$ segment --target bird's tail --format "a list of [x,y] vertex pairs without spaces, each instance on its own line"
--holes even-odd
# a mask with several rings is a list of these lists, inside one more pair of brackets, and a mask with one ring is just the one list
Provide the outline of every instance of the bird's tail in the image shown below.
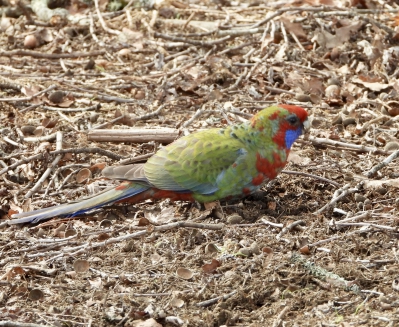
[[36,223],[42,220],[48,219],[59,216],[64,217],[72,217],[106,205],[109,205],[142,193],[150,189],[150,186],[137,183],[123,183],[115,188],[107,189],[95,195],[78,200],[75,202],[64,204],[57,206],[41,209],[34,211],[16,214],[12,215],[12,219],[8,222],[9,224],[30,223]]

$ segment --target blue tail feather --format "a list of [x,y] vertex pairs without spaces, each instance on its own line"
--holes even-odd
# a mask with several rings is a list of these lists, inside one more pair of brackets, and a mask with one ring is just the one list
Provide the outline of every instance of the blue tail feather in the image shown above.
[[37,223],[44,220],[56,217],[61,217],[70,218],[84,213],[113,203],[125,199],[143,192],[149,189],[150,186],[139,184],[132,185],[129,185],[122,189],[114,188],[106,190],[89,198],[84,198],[76,202],[63,204],[62,205],[45,208],[29,212],[21,213],[12,215],[12,220],[8,221],[8,224],[33,223]]

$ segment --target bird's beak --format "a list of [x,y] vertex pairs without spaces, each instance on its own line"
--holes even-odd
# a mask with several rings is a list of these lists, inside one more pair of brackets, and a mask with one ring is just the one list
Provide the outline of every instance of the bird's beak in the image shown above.
[[311,126],[309,118],[307,119],[303,122],[303,131],[304,133],[308,133],[310,129],[310,124]]

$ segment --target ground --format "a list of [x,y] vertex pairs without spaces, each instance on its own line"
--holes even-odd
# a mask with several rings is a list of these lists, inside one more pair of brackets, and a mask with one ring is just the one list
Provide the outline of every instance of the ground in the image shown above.
[[[195,1],[165,1],[138,9],[136,0],[120,11],[111,12],[108,2],[56,4],[67,9],[68,16],[55,16],[47,21],[42,12],[54,13],[45,7],[32,13],[28,3],[3,4],[0,41],[0,192],[1,196],[0,245],[0,326],[346,326],[399,326],[398,219],[399,157],[398,42],[397,26],[399,8],[395,1],[264,2],[199,0]],[[203,129],[241,123],[261,109],[275,103],[293,104],[307,109],[312,120],[310,132],[296,141],[284,172],[257,193],[242,200],[201,205],[195,203],[151,201],[135,205],[114,206],[71,219],[55,219],[37,224],[9,225],[11,214],[61,204],[95,193],[115,183],[100,175],[105,166],[145,161],[155,150],[180,136]]]

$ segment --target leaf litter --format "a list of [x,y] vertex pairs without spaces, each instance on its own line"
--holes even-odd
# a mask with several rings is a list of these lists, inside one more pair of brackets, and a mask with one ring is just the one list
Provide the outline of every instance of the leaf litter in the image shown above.
[[[0,192],[1,196],[0,321],[17,327],[29,322],[38,326],[67,325],[88,326],[302,326],[397,325],[398,319],[397,231],[399,178],[398,41],[398,5],[392,1],[335,1],[280,2],[194,1],[133,1],[132,6],[116,12],[106,12],[107,1],[96,5],[74,3],[66,10],[32,7],[35,13],[4,14],[1,19],[0,82]],[[98,192],[114,184],[101,176],[101,170],[110,165],[144,161],[163,144],[151,137],[154,130],[183,135],[197,130],[241,122],[270,103],[287,103],[306,107],[312,118],[312,131],[295,144],[287,170],[260,192],[241,201],[213,203],[205,207],[168,200],[102,209],[74,219],[57,219],[35,226],[11,226],[6,223],[12,213],[56,205]],[[108,142],[111,132],[137,129],[142,137],[140,142]],[[90,141],[88,133],[99,129],[104,141]]]

